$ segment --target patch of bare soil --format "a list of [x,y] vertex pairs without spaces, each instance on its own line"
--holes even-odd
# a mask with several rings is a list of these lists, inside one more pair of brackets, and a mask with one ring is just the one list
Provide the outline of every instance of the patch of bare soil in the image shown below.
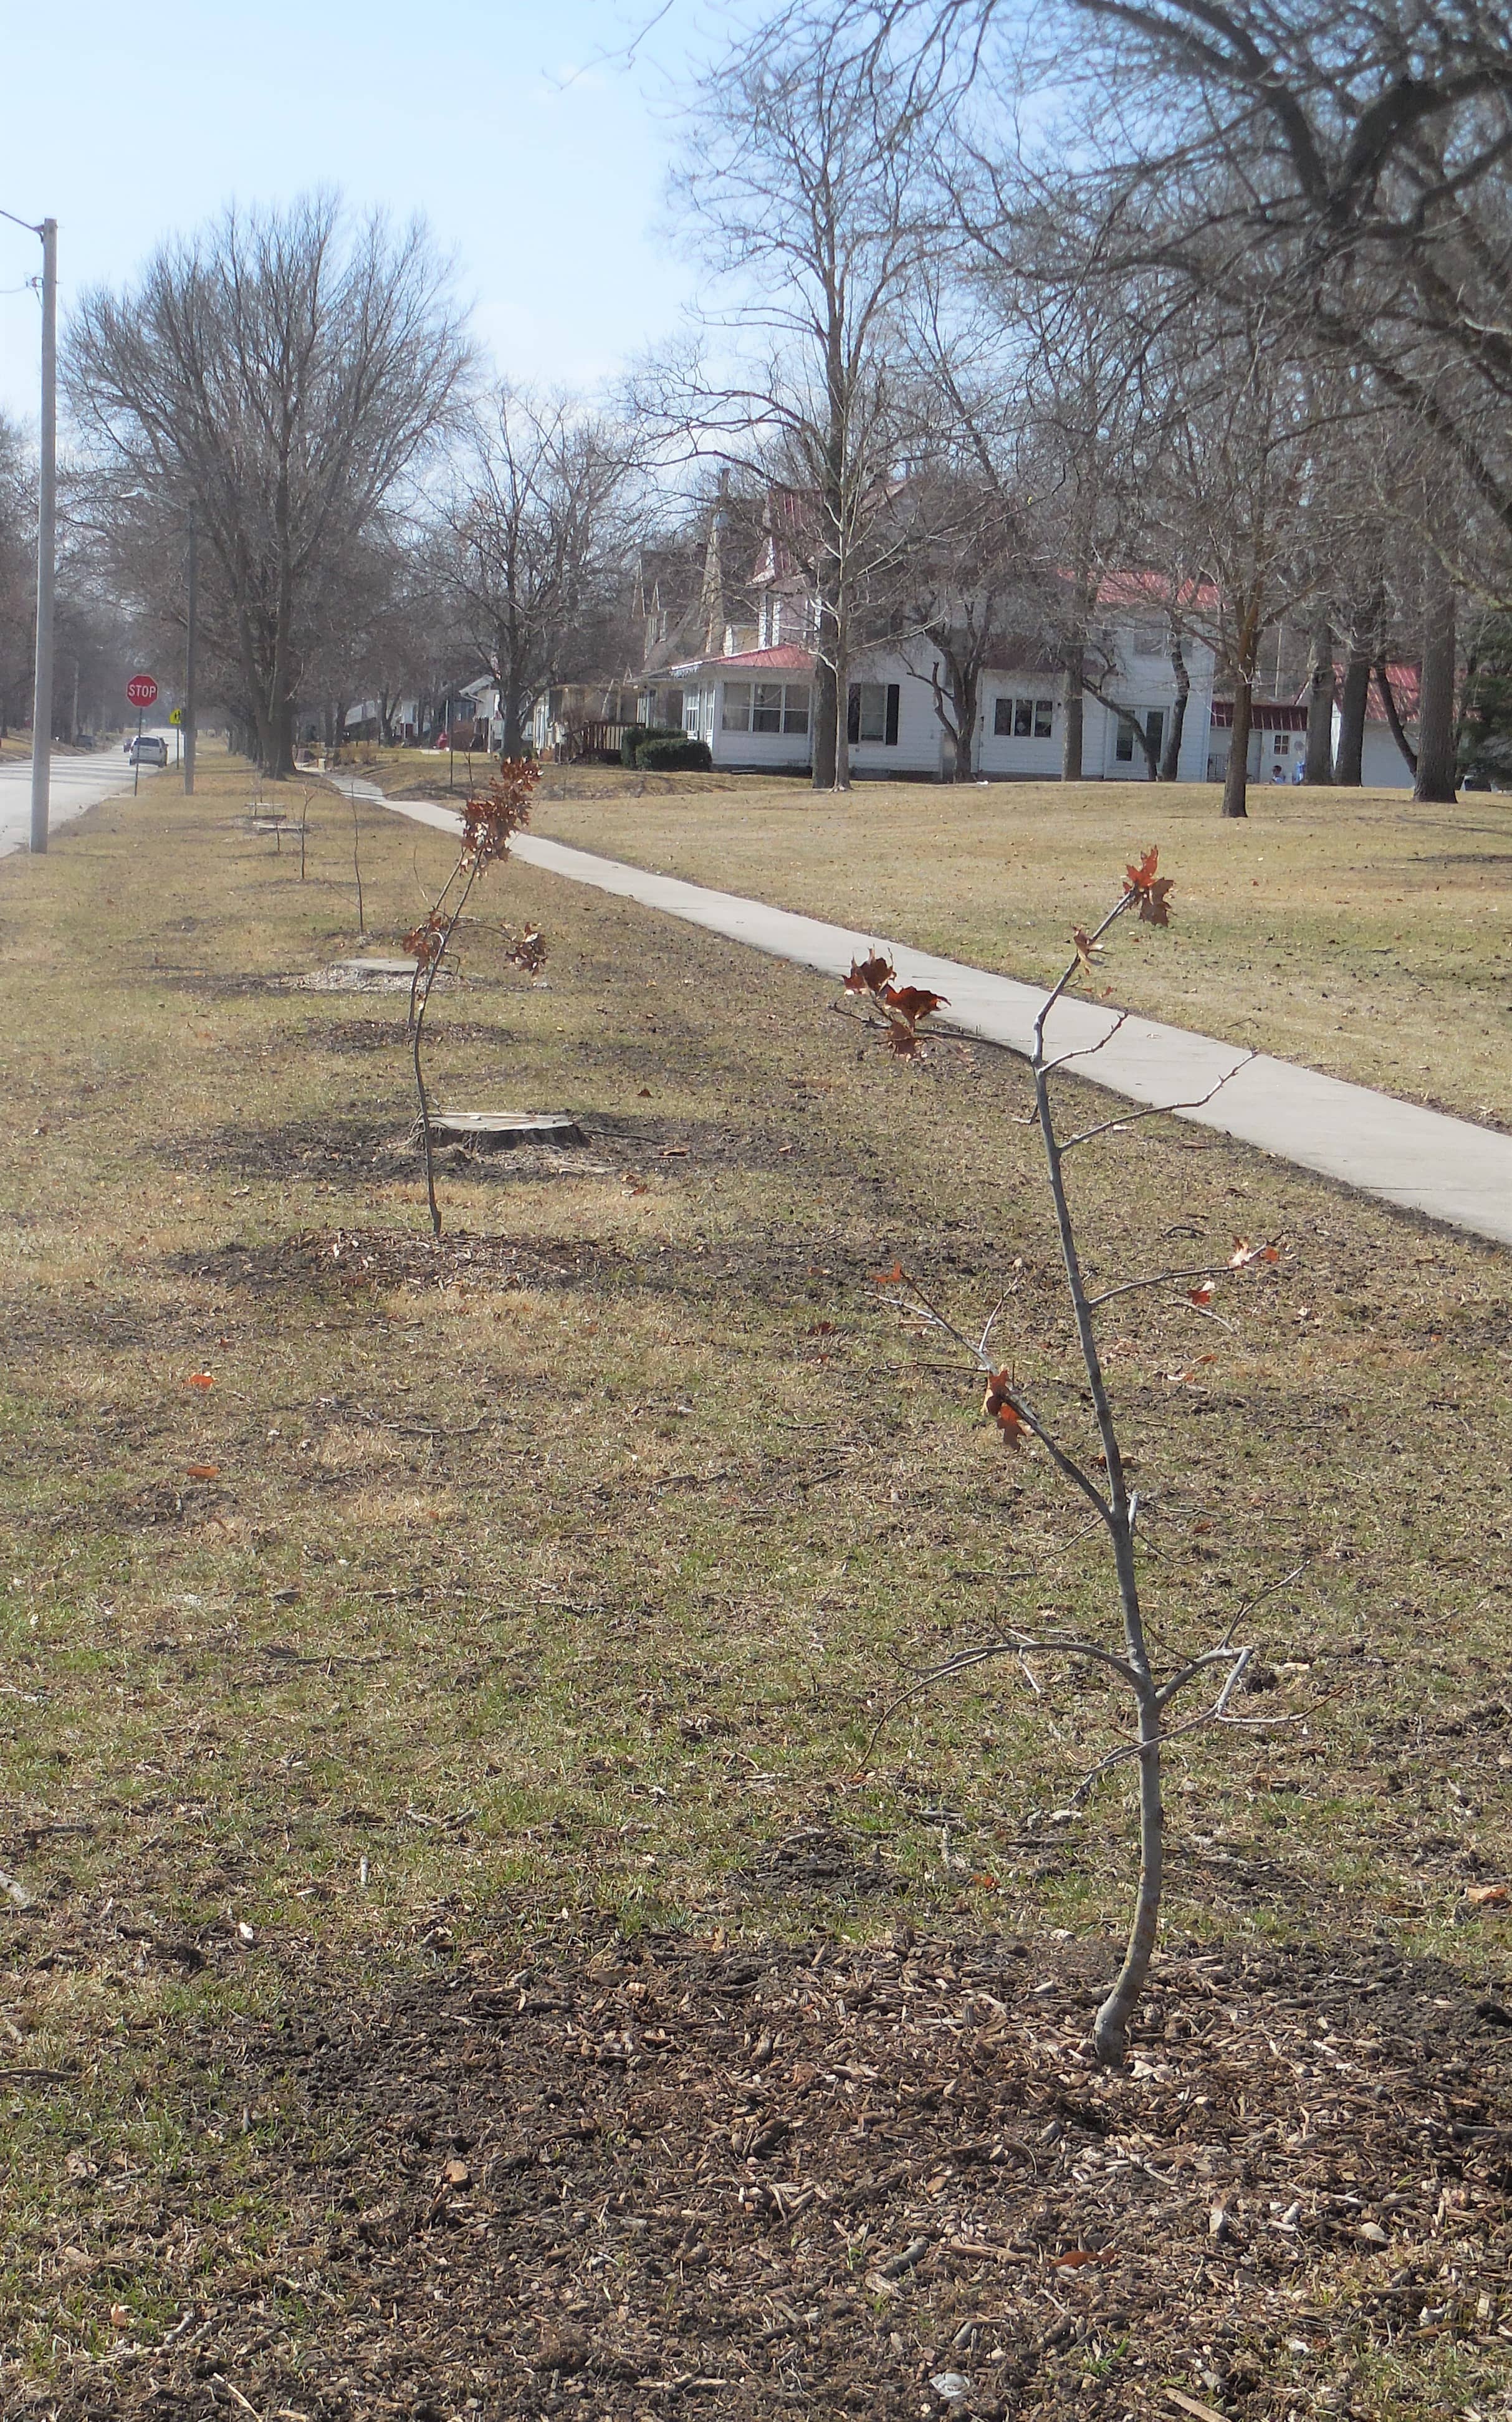
[[[1084,1945],[913,1940],[900,1927],[891,1949],[609,1940],[598,1952],[546,1950],[518,1968],[476,1952],[444,1976],[362,1990],[289,1974],[283,2020],[195,2044],[196,2163],[71,2187],[64,2234],[123,2279],[137,2266],[181,2280],[181,2320],[167,2337],[8,2397],[7,2412],[84,2417],[289,2413],[319,2422],[370,2415],[811,2416],[1167,2414],[1164,2383],[1245,2422],[1322,2403],[1336,2413],[1424,2414],[1436,2347],[1452,2341],[1461,2392],[1504,2380],[1507,2362],[1512,2013],[1461,1975],[1363,1942],[1336,1956],[1246,1946],[1173,1954],[1159,1970],[1127,2074],[1097,2072],[1080,2040],[1109,1955]],[[244,2243],[218,2192],[212,2129],[230,2126],[232,2110],[269,2112],[263,2186],[285,2214],[271,2237]],[[1409,2355],[1384,2407],[1369,2367]]]
[[[732,1289],[782,1308],[857,1298],[869,1284],[873,1262],[831,1240],[826,1266],[815,1266],[809,1242],[759,1232],[710,1249],[700,1241],[674,1245],[448,1231],[437,1243],[417,1232],[339,1228],[306,1232],[266,1242],[239,1241],[171,1256],[164,1266],[171,1271],[258,1296],[285,1296],[292,1283],[326,1296],[354,1298],[400,1285],[418,1290],[464,1285],[630,1289],[701,1302]],[[514,1163],[524,1175],[548,1173],[562,1156],[524,1150],[492,1156],[461,1156],[469,1172]],[[837,1351],[839,1322],[820,1321],[812,1329],[813,1350],[823,1356]],[[414,1154],[396,1146],[397,1162],[404,1166]]]
[[334,1165],[348,1169],[386,1166],[401,1156],[402,1139],[368,1119],[356,1122],[338,1117],[317,1122],[291,1122],[273,1126],[235,1125],[197,1136],[165,1139],[150,1148],[168,1168],[198,1175],[232,1175],[242,1178],[282,1178],[321,1173],[322,1168]]
[[434,1241],[418,1232],[335,1229],[305,1232],[269,1243],[233,1242],[214,1250],[178,1256],[171,1266],[182,1274],[257,1295],[286,1295],[291,1283],[343,1297],[394,1287],[442,1288],[473,1281],[495,1286],[571,1286],[600,1277],[613,1257],[605,1248],[564,1240],[532,1240],[474,1235],[456,1230]]
[[151,980],[172,990],[185,992],[213,1001],[287,991],[297,981],[292,975],[276,973],[214,972],[205,969],[172,969],[153,967],[148,972]]

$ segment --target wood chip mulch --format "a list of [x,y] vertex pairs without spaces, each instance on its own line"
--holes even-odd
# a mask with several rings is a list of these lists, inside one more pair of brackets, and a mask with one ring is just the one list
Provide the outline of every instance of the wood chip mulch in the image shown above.
[[[227,2107],[279,2110],[260,2191],[283,2222],[242,2247],[203,2167],[150,2184],[150,2253],[160,2280],[178,2274],[181,2318],[164,2341],[70,2364],[43,2389],[10,2383],[8,2414],[301,2417],[703,2417],[1091,2415],[1424,2414],[1438,2354],[1489,2414],[1512,2372],[1512,2011],[1483,1983],[1368,1941],[1328,1956],[1256,1945],[1173,1951],[1160,1967],[1127,2072],[1097,2072],[1081,2041],[1105,1955],[1076,1942],[913,1942],[902,1928],[890,1947],[742,1945],[673,1937],[546,1950],[524,1969],[473,1952],[436,1976],[354,1987],[290,1971],[282,2021],[241,2025],[216,2073]],[[1379,2403],[1380,2366],[1397,2363],[1401,2392]]]

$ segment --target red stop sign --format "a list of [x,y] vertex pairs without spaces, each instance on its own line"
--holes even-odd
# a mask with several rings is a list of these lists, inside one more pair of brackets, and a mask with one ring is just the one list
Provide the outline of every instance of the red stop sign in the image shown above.
[[136,674],[126,684],[125,696],[133,705],[142,709],[149,707],[157,700],[159,693],[158,684],[152,676],[146,674]]

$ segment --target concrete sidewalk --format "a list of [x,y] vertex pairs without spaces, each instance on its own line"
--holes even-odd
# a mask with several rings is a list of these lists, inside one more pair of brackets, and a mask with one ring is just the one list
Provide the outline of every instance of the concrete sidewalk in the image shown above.
[[[1398,1205],[1504,1244],[1512,1244],[1512,1138],[1262,1054],[1250,1060],[1235,1046],[1131,1014],[1120,1027],[1116,1012],[1079,999],[1058,1004],[1047,1032],[1056,1051],[1084,1053],[1075,1073],[1140,1105],[1174,1105],[1176,1115]],[[836,979],[877,946],[891,958],[901,980],[945,994],[950,1005],[934,1023],[1028,1054],[1043,993],[1032,986],[905,946],[525,834],[511,843],[523,862],[635,902]],[[347,778],[340,787],[440,830],[460,831],[458,813],[433,801],[386,798],[374,785]],[[1213,1100],[1201,1100],[1228,1077]]]

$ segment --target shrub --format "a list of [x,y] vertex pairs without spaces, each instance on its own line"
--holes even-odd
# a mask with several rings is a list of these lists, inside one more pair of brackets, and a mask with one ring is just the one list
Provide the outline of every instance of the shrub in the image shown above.
[[682,740],[684,735],[678,727],[637,725],[627,728],[622,735],[621,752],[622,765],[632,768],[638,764],[641,749],[653,741]]
[[705,771],[713,769],[712,752],[707,742],[680,735],[655,735],[644,741],[637,751],[635,763],[642,771]]

